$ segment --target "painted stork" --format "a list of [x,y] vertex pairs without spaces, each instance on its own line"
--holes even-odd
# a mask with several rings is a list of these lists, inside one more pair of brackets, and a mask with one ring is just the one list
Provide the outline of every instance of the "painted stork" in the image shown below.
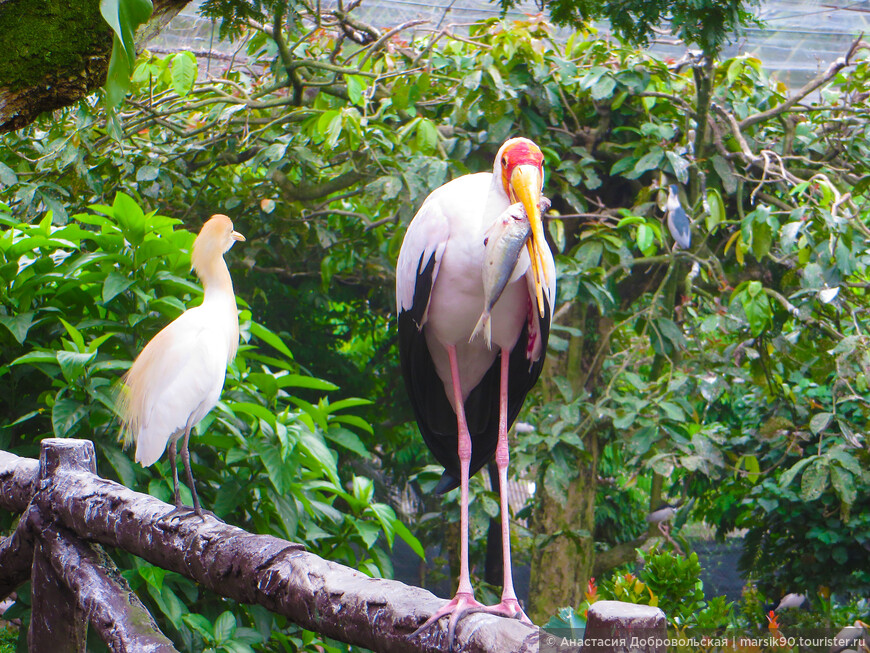
[[[450,616],[448,630],[451,641],[458,620],[469,611],[484,611],[529,621],[516,600],[511,572],[508,503],[507,497],[508,429],[517,417],[526,395],[539,377],[543,366],[555,295],[555,266],[542,227],[543,154],[537,145],[526,138],[514,138],[501,145],[491,172],[464,175],[438,188],[428,196],[407,229],[397,264],[397,309],[402,372],[418,425],[427,445],[445,471],[435,492],[443,493],[460,485],[461,518],[460,571],[458,590],[454,598],[418,629],[417,634],[446,615]],[[468,549],[468,478],[495,456],[499,474],[504,574],[502,601],[494,606],[483,606],[475,600],[469,574]],[[484,305],[483,269],[486,233],[516,202],[521,204],[530,220],[531,234],[501,295],[492,310],[492,349],[480,338],[470,339]]]

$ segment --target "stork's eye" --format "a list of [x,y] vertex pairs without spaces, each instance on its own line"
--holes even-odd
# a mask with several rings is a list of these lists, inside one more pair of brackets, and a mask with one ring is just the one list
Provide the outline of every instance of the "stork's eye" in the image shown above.
[[502,157],[501,162],[503,168],[507,168],[508,164],[508,160],[506,155]]

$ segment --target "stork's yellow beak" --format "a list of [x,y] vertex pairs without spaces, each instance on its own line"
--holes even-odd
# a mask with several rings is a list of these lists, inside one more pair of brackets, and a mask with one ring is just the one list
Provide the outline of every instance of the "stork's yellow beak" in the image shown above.
[[547,269],[544,264],[543,248],[547,247],[543,227],[540,208],[542,182],[541,169],[532,165],[519,165],[514,168],[508,183],[511,202],[521,202],[529,219],[532,233],[527,245],[533,271],[536,296],[540,316],[544,318],[545,312],[543,293],[543,286],[549,282]]
[[244,236],[240,233],[236,231],[232,231],[231,234],[231,239],[234,241],[244,241],[246,240]]

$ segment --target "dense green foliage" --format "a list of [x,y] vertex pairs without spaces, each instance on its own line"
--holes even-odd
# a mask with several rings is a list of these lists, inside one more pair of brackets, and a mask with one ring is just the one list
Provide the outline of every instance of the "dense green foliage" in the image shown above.
[[[313,27],[294,14],[283,32],[266,29],[241,32],[246,63],[221,70],[219,78],[197,83],[197,61],[191,54],[140,58],[114,140],[95,97],[7,138],[0,165],[6,203],[1,400],[8,400],[0,443],[32,456],[39,438],[50,433],[93,437],[117,479],[167,497],[166,463],[142,471],[115,445],[108,390],[143,342],[199,294],[185,275],[192,233],[211,212],[227,212],[249,240],[228,255],[243,313],[245,345],[230,371],[223,401],[191,446],[206,503],[233,523],[303,541],[318,552],[376,573],[390,573],[386,552],[395,533],[413,542],[393,513],[398,488],[421,515],[414,532],[426,542],[444,542],[443,509],[452,522],[456,506],[425,495],[435,477],[402,393],[393,338],[393,268],[405,225],[429,191],[451,176],[487,168],[504,138],[523,133],[543,146],[552,207],[548,225],[561,283],[546,378],[524,418],[537,428],[518,437],[511,472],[536,482],[536,496],[517,548],[530,550],[533,577],[551,571],[543,555],[564,543],[590,543],[600,559],[630,544],[608,567],[631,561],[650,501],[687,499],[692,517],[716,525],[720,535],[746,528],[745,571],[769,597],[828,586],[843,600],[870,592],[870,485],[866,436],[870,358],[868,304],[870,124],[857,108],[868,89],[868,63],[856,55],[823,81],[818,104],[799,115],[790,110],[783,87],[767,79],[759,61],[745,56],[680,71],[633,48],[580,33],[558,43],[545,20],[478,23],[465,36],[358,42],[335,35],[336,15]],[[229,607],[178,578],[129,561],[126,566],[188,645],[217,637],[181,605],[213,621]],[[670,182],[684,184],[683,205],[694,219],[692,248],[675,252],[661,218],[662,189]],[[480,476],[472,483],[474,559],[483,557],[483,532],[498,506]],[[553,522],[546,501],[567,507],[589,469],[601,511]],[[267,636],[283,626],[252,609],[237,609],[238,624]],[[663,588],[693,577],[694,567],[671,579],[655,571]],[[577,589],[588,580],[563,577],[551,581]],[[711,621],[728,611],[717,603]]]
[[[5,283],[1,302],[15,313],[3,316],[5,415],[14,416],[2,431],[2,448],[38,457],[37,441],[45,435],[93,438],[101,460],[112,466],[100,472],[170,502],[172,483],[168,463],[158,462],[156,474],[135,465],[118,445],[114,401],[118,377],[149,336],[183,311],[188,301],[201,300],[202,290],[187,278],[193,233],[177,228],[178,220],[143,211],[129,196],[117,194],[112,205],[95,205],[89,213],[74,214],[66,225],[53,225],[50,212],[38,224],[16,222],[0,205],[0,218],[6,227],[0,246]],[[221,403],[198,427],[193,453],[194,471],[202,501],[221,518],[256,532],[272,532],[373,575],[392,575],[388,552],[398,534],[422,556],[422,549],[389,505],[374,501],[372,480],[338,468],[341,455],[370,456],[358,433],[371,432],[371,427],[353,411],[369,401],[350,397],[331,401],[325,393],[338,391],[338,386],[305,374],[281,339],[242,310],[242,346],[229,371]],[[236,621],[224,602],[203,597],[192,582],[122,554],[130,585],[146,593],[188,647],[230,639],[240,644],[268,640],[279,623],[267,613],[251,609],[245,621],[257,630],[236,629]],[[190,505],[189,490],[183,487],[183,499]],[[203,629],[214,622],[214,631]]]

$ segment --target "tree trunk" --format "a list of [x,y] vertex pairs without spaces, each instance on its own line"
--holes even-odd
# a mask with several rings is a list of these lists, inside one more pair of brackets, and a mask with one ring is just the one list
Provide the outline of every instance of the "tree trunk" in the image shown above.
[[[577,471],[563,498],[550,495],[542,478],[538,479],[534,508],[530,522],[532,533],[545,538],[546,545],[533,547],[529,599],[529,617],[537,623],[545,623],[560,607],[577,605],[581,600],[594,564],[594,515],[599,447],[595,426],[586,433],[581,433],[586,447],[585,455],[576,457],[571,463]],[[549,361],[544,379],[561,376],[567,379],[575,393],[595,386],[609,345],[612,321],[589,308],[575,305],[565,323],[583,325],[585,337],[571,336],[566,352]],[[548,396],[557,396],[559,392],[547,387]]]
[[578,605],[582,600],[594,559],[594,541],[591,535],[594,524],[594,512],[596,485],[595,472],[597,465],[597,450],[594,454],[595,463],[581,466],[578,476],[567,490],[567,500],[550,496],[541,482],[537,487],[535,508],[533,512],[530,527],[534,533],[558,534],[545,545],[534,547],[532,554],[530,587],[529,592],[529,617],[536,623],[544,623],[562,607]]
[[[100,0],[63,3],[47,0],[5,0],[0,3],[0,32],[3,36],[4,52],[0,64],[0,133],[16,130],[32,122],[42,113],[67,106],[95,91],[104,84],[114,35],[100,12]],[[187,4],[190,0],[155,0],[153,17],[137,32],[137,43],[152,37]]]

